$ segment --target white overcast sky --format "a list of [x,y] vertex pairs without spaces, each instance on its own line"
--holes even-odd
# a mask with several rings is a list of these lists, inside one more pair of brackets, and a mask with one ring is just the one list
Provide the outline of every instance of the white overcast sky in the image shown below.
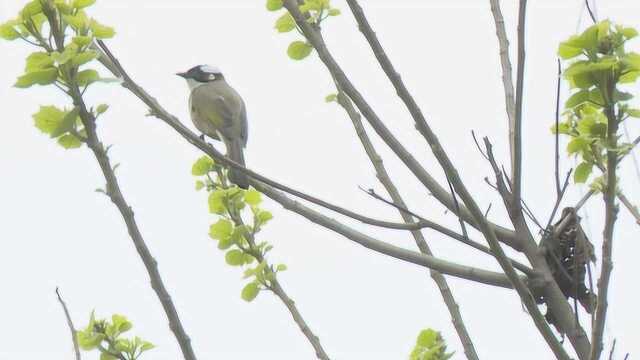
[[[85,325],[92,308],[101,316],[122,312],[135,323],[132,331],[158,346],[143,359],[179,359],[181,354],[118,212],[106,197],[93,191],[104,183],[92,154],[86,150],[65,151],[35,129],[31,117],[40,104],[68,104],[53,88],[17,89],[12,86],[30,49],[23,43],[0,42],[0,294],[0,359],[71,359],[72,353],[68,329],[53,290],[59,285],[77,326]],[[333,92],[329,75],[315,54],[302,63],[289,60],[284,53],[296,34],[279,35],[272,29],[276,14],[265,11],[264,0],[101,0],[90,13],[118,30],[109,44],[130,74],[168,109],[189,126],[186,83],[173,74],[204,62],[220,66],[248,105],[250,133],[246,158],[251,169],[335,203],[383,219],[397,220],[399,214],[359,192],[358,185],[382,190],[346,116],[335,104],[324,104],[324,96]],[[207,213],[206,194],[195,192],[190,167],[200,153],[159,120],[144,116],[148,109],[118,85],[97,85],[87,93],[90,103],[110,103],[111,109],[98,124],[104,144],[113,144],[111,160],[121,163],[117,174],[200,359],[312,359],[314,352],[277,298],[265,293],[250,305],[240,299],[241,270],[225,265],[223,255],[206,234],[215,217]],[[431,327],[441,331],[459,360],[464,356],[441,297],[425,269],[376,254],[311,223],[267,200],[264,204],[276,217],[260,236],[276,246],[269,258],[290,265],[280,279],[333,359],[406,359],[420,329]],[[470,130],[492,137],[499,160],[507,164],[506,121],[495,30],[487,0],[361,0],[361,4],[395,64],[483,209],[493,202],[490,219],[508,226],[502,202],[482,180],[491,170],[472,145]],[[588,23],[579,0],[531,0],[528,9],[526,82],[524,116],[524,196],[535,213],[545,223],[554,201],[552,137],[548,130],[553,122],[557,43]],[[514,292],[448,278],[481,359],[547,359],[551,356]],[[375,62],[344,1],[332,1],[344,14],[325,23],[326,41],[342,66],[390,128],[441,181],[442,174],[409,116]],[[615,237],[615,266],[611,288],[607,343],[618,337],[618,351],[640,355],[637,277],[638,227],[622,209]],[[381,143],[373,137],[393,177],[413,210],[456,228],[457,224]],[[494,259],[460,246],[436,233],[426,232],[435,253],[443,258],[497,270]],[[601,0],[598,5],[599,16],[640,28],[640,3],[636,0]],[[415,250],[412,238],[403,231],[386,231],[341,219],[374,237]],[[601,248],[602,200],[594,197],[589,205],[586,225],[597,248]],[[625,161],[622,172],[623,188],[631,199],[640,203],[638,183],[631,161]],[[516,1],[502,1],[510,38],[515,46]],[[0,20],[14,17],[24,0],[0,0]],[[569,192],[566,204],[575,203],[582,191],[576,187]],[[563,158],[563,171],[574,165],[573,160]],[[632,135],[640,132],[638,124],[629,124]],[[640,40],[629,45],[639,52]]]

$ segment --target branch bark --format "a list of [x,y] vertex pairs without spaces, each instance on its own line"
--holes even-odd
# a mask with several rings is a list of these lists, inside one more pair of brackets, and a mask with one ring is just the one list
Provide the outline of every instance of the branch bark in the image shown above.
[[[353,123],[356,132],[370,161],[375,169],[377,178],[384,187],[394,203],[399,207],[406,208],[407,206],[388,173],[382,159],[371,142],[362,123],[361,117],[347,96],[342,93],[338,85],[338,91],[337,101],[343,108]],[[439,272],[432,270],[429,273],[439,289],[444,302],[450,314],[452,322],[463,347],[466,356],[468,360],[478,360],[478,356],[475,349],[473,342],[467,330],[457,303],[445,277]],[[434,256],[426,241],[425,237],[421,231],[416,230],[411,233],[419,249],[423,254]],[[399,209],[401,216],[406,223],[415,223],[414,217]]]
[[527,5],[527,0],[519,0],[518,30],[518,52],[517,75],[516,88],[515,111],[514,133],[513,172],[512,178],[513,184],[513,195],[514,199],[513,204],[517,209],[521,209],[522,175],[522,118],[523,96],[524,86],[525,50],[526,7]]
[[93,153],[98,163],[106,181],[106,194],[118,209],[125,223],[131,238],[142,261],[149,275],[152,287],[161,303],[169,321],[169,326],[179,344],[185,360],[197,360],[191,345],[190,339],[179,318],[177,310],[165,286],[158,269],[157,262],[152,255],[143,238],[134,217],[134,212],[125,200],[105,149],[96,132],[95,117],[86,107],[80,91],[77,86],[73,85],[70,90],[74,103],[80,110],[80,116],[87,133],[87,145]]

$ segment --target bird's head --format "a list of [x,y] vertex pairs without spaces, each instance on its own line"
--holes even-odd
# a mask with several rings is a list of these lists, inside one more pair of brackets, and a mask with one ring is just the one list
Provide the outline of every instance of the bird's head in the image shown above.
[[190,87],[192,87],[212,81],[224,79],[224,77],[220,69],[217,67],[209,65],[199,65],[192,68],[185,72],[181,72],[176,74],[177,75],[184,78],[189,83]]

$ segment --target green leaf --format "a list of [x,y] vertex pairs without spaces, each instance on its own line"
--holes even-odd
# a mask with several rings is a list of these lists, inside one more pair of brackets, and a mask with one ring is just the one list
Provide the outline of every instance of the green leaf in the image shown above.
[[582,137],[576,137],[568,143],[567,147],[567,151],[569,154],[573,154],[581,151],[587,149],[590,144],[589,140]]
[[328,103],[337,101],[337,97],[338,95],[334,93],[330,94],[325,97],[325,102],[327,102]]
[[129,330],[133,327],[133,325],[125,316],[117,314],[113,314],[115,315],[112,315],[112,323],[118,331],[119,333],[123,333]]
[[257,282],[251,282],[246,285],[242,290],[241,294],[241,298],[246,301],[249,302],[253,301],[257,296],[260,290]]
[[74,0],[72,6],[75,8],[80,9],[88,7],[94,4],[95,4],[96,0]]
[[275,28],[276,28],[278,32],[283,33],[289,32],[296,28],[296,23],[294,19],[290,13],[288,12],[287,12],[278,18],[275,24]]
[[150,342],[146,341],[142,341],[142,343],[140,347],[140,352],[142,352],[150,350],[156,347],[155,346],[155,345]]
[[589,100],[589,91],[585,90],[580,90],[572,95],[565,103],[565,107],[566,109],[570,109],[585,102]]
[[591,163],[582,162],[577,166],[575,171],[574,174],[574,182],[577,183],[585,183],[591,173],[593,168],[593,164]]
[[262,200],[261,201],[261,196],[260,192],[259,192],[253,188],[252,188],[244,192],[244,199],[247,204],[252,206],[256,206],[260,204]]
[[37,128],[44,133],[49,135],[55,131],[60,125],[66,113],[54,106],[41,106],[38,112],[32,115],[36,128]]
[[331,16],[337,16],[341,14],[341,11],[339,9],[333,8],[334,9],[330,9],[328,13],[330,17]]
[[109,109],[109,105],[107,104],[99,104],[96,109],[96,113],[99,115],[104,113]]
[[633,95],[631,93],[620,91],[616,89],[615,91],[614,89],[614,97],[613,95],[614,101],[627,101],[632,99],[633,97]]
[[20,38],[20,33],[13,27],[18,24],[15,20],[11,20],[0,25],[0,38],[10,41]]
[[262,210],[258,213],[257,217],[260,223],[261,224],[265,224],[270,220],[274,217],[273,216],[271,212],[265,210]]
[[225,240],[230,238],[233,231],[233,224],[228,220],[224,219],[220,219],[216,223],[211,225],[209,234],[211,238],[218,240]]
[[208,156],[203,156],[196,160],[196,161],[192,166],[192,170],[191,172],[193,176],[203,176],[213,169],[215,163],[214,163],[213,159]]
[[270,11],[275,11],[280,10],[283,6],[283,0],[267,0],[266,5],[267,10]]
[[34,52],[29,55],[26,60],[25,72],[29,73],[37,70],[41,70],[53,67],[54,61],[48,53],[44,52]]
[[41,85],[48,85],[53,83],[56,81],[58,74],[58,70],[55,68],[46,69],[29,72],[19,77],[17,81],[14,86],[18,88],[27,88],[32,86],[36,84]]
[[79,107],[75,107],[71,111],[67,112],[59,123],[57,127],[49,134],[53,138],[60,136],[68,132],[73,129],[74,129],[79,112]]
[[91,50],[89,51],[82,52],[76,55],[72,58],[72,65],[78,67],[87,63],[99,57],[99,53],[96,51]]
[[99,360],[118,360],[118,358],[117,357],[106,352],[102,352],[104,353],[101,353]]
[[439,333],[431,329],[427,329],[421,331],[417,339],[416,344],[423,347],[430,348],[437,344],[438,337]]
[[313,49],[313,47],[307,43],[303,41],[295,41],[290,44],[288,48],[287,53],[290,58],[294,60],[301,60],[305,58],[310,54]]
[[618,31],[628,40],[638,36],[638,31],[635,29],[631,27],[623,27],[618,29]]
[[40,1],[41,0],[32,0],[24,6],[22,10],[20,11],[20,15],[23,20],[24,21],[26,21],[30,18],[40,13],[42,13],[42,7]]
[[195,190],[198,191],[204,188],[205,187],[205,183],[203,181],[197,180],[195,183]]
[[90,84],[100,80],[100,79],[99,75],[97,71],[92,69],[89,69],[78,72],[76,76],[76,79],[78,86],[86,86],[90,85]]
[[235,249],[231,250],[230,250],[226,253],[225,258],[226,263],[232,266],[239,266],[243,265],[245,261],[244,257],[244,253],[241,250]]
[[81,47],[84,46],[88,45],[93,41],[93,37],[91,36],[84,36],[78,35],[80,36],[75,36],[72,41],[77,45]]
[[220,214],[224,214],[226,207],[223,201],[225,197],[225,191],[218,190],[213,192],[209,194],[208,201],[209,209],[210,213]]
[[64,21],[72,27],[75,31],[81,31],[89,26],[89,19],[83,11],[78,11],[77,15],[69,15],[63,14],[62,16]]
[[103,39],[112,38],[115,34],[115,30],[111,27],[98,23],[95,19],[91,19],[89,26],[94,36],[98,39]]
[[276,268],[276,271],[281,272],[281,271],[285,271],[287,270],[287,266],[284,264],[278,264]]
[[78,148],[82,146],[82,142],[75,136],[71,134],[65,134],[58,138],[57,141],[59,145],[66,149],[71,149]]

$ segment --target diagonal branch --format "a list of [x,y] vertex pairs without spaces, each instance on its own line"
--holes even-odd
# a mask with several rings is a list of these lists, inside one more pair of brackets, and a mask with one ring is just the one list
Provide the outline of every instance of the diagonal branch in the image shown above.
[[[415,223],[414,217],[401,209],[407,207],[397,188],[391,179],[381,158],[370,139],[362,123],[361,117],[347,96],[338,90],[338,96],[337,101],[346,112],[353,124],[356,132],[376,172],[377,178],[384,187],[393,200],[393,204],[398,207],[401,216],[406,223]],[[465,354],[468,360],[478,360],[478,356],[474,347],[473,343],[462,318],[459,308],[446,279],[440,272],[435,271],[431,271],[431,276],[438,288],[450,314],[454,327],[463,346]],[[420,251],[424,254],[432,256],[433,254],[427,243],[422,231],[412,231],[413,237]],[[369,193],[373,196],[376,195],[373,191]],[[336,85],[340,91],[339,85]]]
[[163,307],[168,319],[170,328],[173,332],[183,353],[185,360],[197,360],[192,348],[190,340],[179,318],[177,310],[165,286],[157,266],[157,262],[152,255],[143,238],[134,217],[134,212],[125,199],[122,193],[105,148],[99,139],[96,130],[94,115],[87,108],[77,85],[72,85],[69,90],[75,104],[80,110],[79,114],[87,133],[86,143],[93,153],[100,167],[106,181],[106,194],[118,209],[125,223],[129,233],[138,253],[144,264],[150,278],[152,287]]
[[[281,192],[252,178],[251,185],[259,191],[280,204],[286,209],[297,213],[315,223],[342,235],[348,239],[377,252],[408,262],[441,272],[441,273],[481,283],[506,288],[513,288],[509,280],[503,273],[484,270],[454,263],[431,256],[412,251],[375,239],[290,199]],[[520,281],[526,281],[526,276],[519,276]]]
[[74,349],[75,357],[76,360],[81,360],[81,355],[74,325],[69,312],[67,306],[65,302],[60,295],[59,288],[56,287],[56,290],[55,290],[58,300],[62,307],[66,318],[69,329],[71,333],[72,341]]
[[[363,234],[335,220],[325,216],[290,199],[276,189],[282,190],[301,198],[320,205],[323,201],[287,187],[254,172],[229,159],[186,127],[173,115],[168,112],[152,97],[129,77],[117,60],[110,52],[103,42],[98,41],[104,53],[100,58],[101,62],[111,71],[123,80],[122,85],[129,90],[150,108],[152,115],[158,118],[170,126],[191,144],[223,165],[232,167],[252,178],[251,183],[255,188],[285,207],[324,227],[331,229],[368,248],[395,258],[423,266],[436,269],[443,273],[486,284],[510,288],[510,283],[504,274],[460,265],[436,258],[424,255],[391,245]],[[414,229],[413,224],[399,224],[409,230]]]
[[[328,50],[320,33],[314,26],[305,21],[304,15],[299,11],[294,0],[286,0],[284,4],[291,14],[307,39],[314,47],[336,81],[344,92],[353,102],[380,137],[416,177],[430,192],[433,196],[451,211],[455,213],[455,206],[451,196],[425,169],[391,132],[347,77]],[[352,10],[361,30],[369,42],[376,57],[387,75],[391,80],[397,92],[406,105],[415,121],[417,130],[426,138],[426,121],[419,108],[386,55],[375,34],[368,23],[357,1],[347,0]],[[501,241],[518,251],[520,247],[512,231],[491,223],[490,225],[498,235]],[[478,229],[479,225],[468,209],[463,206],[460,210],[460,216],[471,225]]]

